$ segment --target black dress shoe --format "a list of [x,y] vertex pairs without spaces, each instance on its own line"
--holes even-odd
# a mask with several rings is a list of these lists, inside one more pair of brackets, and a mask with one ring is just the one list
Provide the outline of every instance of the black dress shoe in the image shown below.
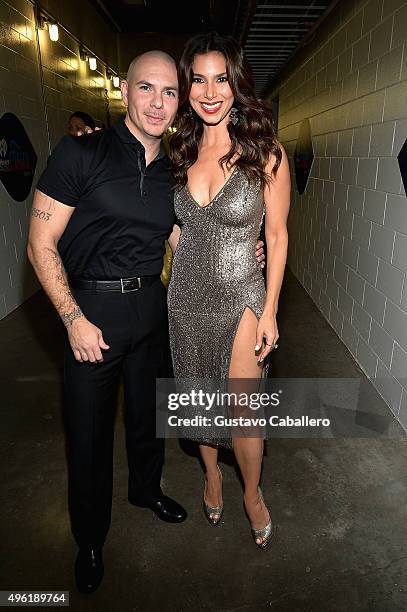
[[101,548],[80,548],[76,559],[75,568],[75,576],[78,590],[82,593],[92,593],[98,588],[103,578],[104,568]]
[[144,503],[140,503],[129,500],[134,505],[140,507],[149,508],[156,514],[158,518],[166,522],[175,523],[183,522],[187,517],[187,512],[179,503],[165,495],[163,495],[150,502]]

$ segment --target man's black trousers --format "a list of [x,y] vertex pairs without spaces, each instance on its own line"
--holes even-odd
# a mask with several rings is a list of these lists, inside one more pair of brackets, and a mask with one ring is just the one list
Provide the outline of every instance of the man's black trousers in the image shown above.
[[153,284],[133,292],[93,292],[89,290],[72,290],[74,296],[87,319],[102,330],[104,340],[111,348],[103,352],[104,361],[100,363],[80,362],[75,360],[70,344],[65,333],[65,415],[69,476],[69,506],[73,533],[78,546],[102,547],[110,526],[111,516],[113,469],[113,447],[115,412],[119,384],[122,376],[124,386],[126,441],[129,471],[128,488],[129,501],[146,504],[161,494],[160,482],[164,456],[164,440],[155,437],[155,377],[169,376],[169,351],[166,291],[159,278]]

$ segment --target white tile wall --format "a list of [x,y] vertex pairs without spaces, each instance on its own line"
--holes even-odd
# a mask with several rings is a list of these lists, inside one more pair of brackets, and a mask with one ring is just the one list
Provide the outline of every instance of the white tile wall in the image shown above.
[[[105,87],[108,88],[109,103],[112,122],[124,111],[121,100],[113,95],[110,82],[106,84],[104,69],[100,68],[98,73],[91,73],[87,64],[79,61],[79,49],[76,41],[60,28],[60,39],[57,43],[50,42],[47,31],[40,31],[39,36],[44,82],[44,90],[41,86],[41,71],[36,35],[33,4],[28,0],[0,0],[0,117],[5,111],[16,114],[24,126],[38,156],[34,186],[45,165],[50,150],[65,133],[68,117],[74,110],[82,110],[92,115],[99,124],[106,123],[105,105],[106,101]],[[38,284],[27,260],[25,251],[32,194],[23,202],[15,202],[0,184],[0,318],[4,317],[38,289]]]
[[[307,57],[305,52],[270,97],[279,93],[279,138],[292,158],[301,121],[306,118],[310,120],[315,159],[305,193],[301,197],[297,192],[293,175],[293,196],[289,222],[290,241],[288,263],[365,372],[407,430],[407,201],[396,157],[407,136],[407,0],[357,0],[337,4],[331,29],[321,24]],[[321,236],[320,246],[313,239],[315,234]]]

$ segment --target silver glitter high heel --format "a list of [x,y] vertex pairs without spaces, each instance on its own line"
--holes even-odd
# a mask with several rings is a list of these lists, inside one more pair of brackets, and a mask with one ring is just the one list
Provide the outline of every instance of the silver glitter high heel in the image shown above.
[[[252,535],[255,543],[258,547],[262,549],[266,549],[269,544],[271,543],[273,535],[273,530],[272,521],[270,517],[270,520],[264,528],[258,529],[251,529]],[[263,495],[260,486],[258,488],[259,496],[264,503]],[[256,540],[260,538],[263,540],[259,543]]]
[[[203,500],[203,506],[205,515],[209,523],[213,526],[218,525],[222,517],[223,513],[223,506],[212,507],[206,504],[205,500],[205,496],[207,488],[207,481],[205,477],[205,482]],[[222,485],[222,473],[218,464],[217,467],[219,474],[221,483]],[[215,518],[210,515],[217,515],[217,518]]]

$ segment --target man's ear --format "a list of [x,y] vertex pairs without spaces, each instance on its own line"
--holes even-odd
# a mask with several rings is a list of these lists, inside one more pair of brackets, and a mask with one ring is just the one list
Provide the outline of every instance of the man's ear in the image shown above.
[[126,80],[122,80],[120,85],[122,96],[123,101],[126,107],[128,106],[128,83]]

